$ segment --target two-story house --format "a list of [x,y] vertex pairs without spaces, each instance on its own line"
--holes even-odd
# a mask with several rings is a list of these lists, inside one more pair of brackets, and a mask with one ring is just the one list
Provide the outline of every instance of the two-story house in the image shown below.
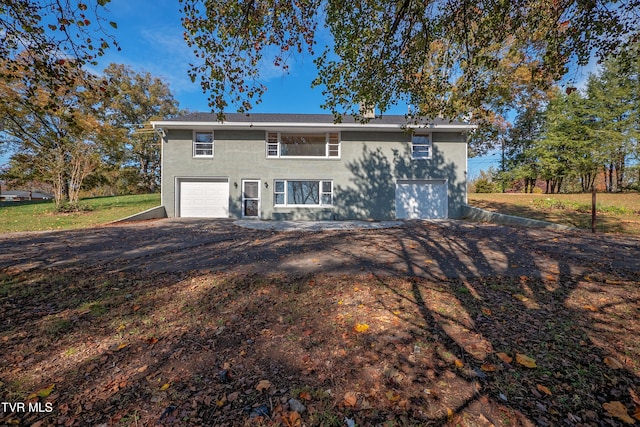
[[417,125],[408,124],[405,116],[381,116],[361,125],[351,117],[344,117],[341,123],[334,123],[333,116],[326,114],[227,114],[223,123],[213,113],[196,113],[173,119],[151,122],[162,135],[162,202],[169,217],[251,218],[274,220],[342,220],[346,219],[381,220],[408,218],[456,218],[462,216],[462,207],[466,202],[467,156],[467,133],[474,127],[468,124],[438,120]]

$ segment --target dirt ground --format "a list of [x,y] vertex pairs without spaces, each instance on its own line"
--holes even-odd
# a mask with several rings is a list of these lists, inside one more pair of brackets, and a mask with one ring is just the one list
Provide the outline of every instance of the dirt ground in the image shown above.
[[[231,220],[166,219],[155,221],[59,232],[19,233],[0,235],[0,267],[12,270],[27,270],[35,268],[66,268],[81,267],[86,270],[95,269],[102,272],[138,271],[142,270],[172,272],[207,271],[241,271],[245,273],[285,273],[290,274],[371,272],[376,274],[426,277],[431,278],[462,278],[528,275],[532,277],[543,277],[553,270],[568,275],[584,274],[588,271],[616,271],[636,274],[640,272],[640,239],[612,234],[591,234],[583,231],[563,232],[451,221],[423,223],[409,221],[402,227],[378,230],[277,232],[236,227]],[[425,264],[425,257],[433,261]]]
[[52,411],[26,411],[3,405],[0,422],[9,425],[328,425],[378,425],[527,426],[534,425],[613,426],[640,422],[640,239],[621,235],[519,228],[454,221],[409,221],[398,227],[376,230],[278,232],[241,228],[226,220],[169,219],[69,231],[0,235],[0,401],[38,404]]

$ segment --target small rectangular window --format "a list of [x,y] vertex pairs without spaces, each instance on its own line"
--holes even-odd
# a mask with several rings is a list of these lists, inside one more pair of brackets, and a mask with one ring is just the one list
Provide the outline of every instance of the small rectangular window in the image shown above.
[[340,141],[339,134],[337,133],[330,133],[328,142],[327,147],[327,153],[328,157],[340,157]]
[[275,181],[274,186],[274,201],[275,205],[284,205],[285,203],[285,181]]
[[431,143],[429,135],[414,135],[412,138],[412,159],[431,159]]
[[267,156],[270,157],[277,157],[279,156],[278,143],[278,133],[272,132],[271,132],[267,134]]
[[213,132],[194,132],[193,149],[193,157],[213,157],[214,153],[213,147],[214,143]]
[[321,197],[322,197],[321,204],[324,205],[332,205],[333,203],[332,196],[333,198],[333,193],[332,182],[330,181],[321,181],[322,190]]

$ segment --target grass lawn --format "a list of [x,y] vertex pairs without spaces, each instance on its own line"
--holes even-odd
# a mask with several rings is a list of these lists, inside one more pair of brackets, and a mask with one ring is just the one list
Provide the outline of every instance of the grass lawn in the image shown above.
[[114,221],[156,206],[160,205],[160,194],[147,194],[141,195],[119,196],[82,199],[80,203],[90,207],[92,211],[73,213],[56,213],[54,202],[8,202],[0,204],[0,233],[26,231],[57,230],[89,227]]
[[[505,193],[479,194],[473,193],[468,196],[470,205],[490,211],[547,221],[579,228],[591,229],[591,194],[539,194]],[[607,193],[597,193],[597,230],[603,232],[613,232],[640,235],[640,193],[613,194]]]

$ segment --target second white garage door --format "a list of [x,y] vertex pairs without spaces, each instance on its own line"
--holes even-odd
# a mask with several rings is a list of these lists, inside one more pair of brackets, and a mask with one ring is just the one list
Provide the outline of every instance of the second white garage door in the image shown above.
[[229,218],[229,185],[228,180],[218,180],[185,180],[179,182],[179,216],[184,217]]
[[398,180],[396,186],[395,200],[396,216],[399,219],[443,219],[448,217],[448,200],[447,181],[443,179],[441,180]]

